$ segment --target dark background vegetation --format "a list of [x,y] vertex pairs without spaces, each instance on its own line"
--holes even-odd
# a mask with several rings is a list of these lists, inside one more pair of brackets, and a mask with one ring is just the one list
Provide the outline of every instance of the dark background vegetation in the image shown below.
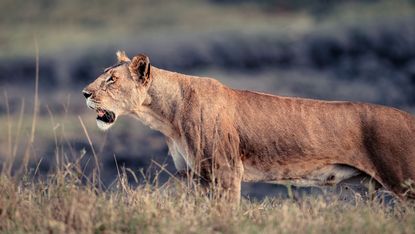
[[[19,168],[30,131],[33,109],[35,74],[35,39],[38,43],[40,52],[39,117],[37,121],[35,142],[30,147],[30,167],[34,170],[38,167],[39,175],[45,175],[54,170],[58,153],[70,161],[82,160],[87,175],[94,166],[91,149],[80,123],[78,116],[84,121],[102,165],[102,179],[107,186],[116,178],[117,172],[116,164],[130,168],[136,173],[151,174],[160,169],[151,160],[167,165],[166,169],[174,173],[174,168],[161,134],[150,130],[137,121],[127,117],[123,118],[108,132],[100,132],[95,125],[95,113],[88,110],[81,95],[81,89],[96,78],[105,68],[115,62],[115,53],[118,49],[125,50],[131,56],[137,53],[146,53],[154,66],[188,74],[213,77],[232,87],[267,92],[274,94],[331,100],[348,100],[374,103],[391,106],[415,113],[415,2],[402,0],[390,1],[367,0],[363,1],[330,0],[312,1],[253,0],[139,1],[126,0],[118,1],[50,1],[1,0],[0,6],[0,89],[2,96],[0,104],[0,161],[2,165],[9,157],[15,157],[14,169]],[[244,184],[244,195],[261,196],[266,193],[275,194],[280,191],[276,185]],[[162,182],[168,178],[165,172],[160,177]]]

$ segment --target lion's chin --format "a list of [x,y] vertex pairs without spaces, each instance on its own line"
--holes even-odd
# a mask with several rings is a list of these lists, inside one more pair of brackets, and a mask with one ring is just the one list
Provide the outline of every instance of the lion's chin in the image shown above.
[[98,128],[103,131],[106,131],[111,128],[114,123],[115,122],[109,123],[105,122],[98,119],[96,120]]

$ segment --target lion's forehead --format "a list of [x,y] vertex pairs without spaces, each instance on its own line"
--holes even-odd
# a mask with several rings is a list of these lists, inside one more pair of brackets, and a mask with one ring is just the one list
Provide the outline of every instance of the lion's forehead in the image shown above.
[[118,68],[122,66],[127,64],[127,62],[120,62],[104,69],[104,73],[106,73],[110,71],[111,70],[115,70],[113,69]]

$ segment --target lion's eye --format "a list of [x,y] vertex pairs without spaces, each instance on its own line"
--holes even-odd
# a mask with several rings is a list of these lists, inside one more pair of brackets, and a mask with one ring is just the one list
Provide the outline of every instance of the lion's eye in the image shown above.
[[108,84],[116,82],[115,81],[115,79],[112,75],[110,76],[106,79],[106,83]]

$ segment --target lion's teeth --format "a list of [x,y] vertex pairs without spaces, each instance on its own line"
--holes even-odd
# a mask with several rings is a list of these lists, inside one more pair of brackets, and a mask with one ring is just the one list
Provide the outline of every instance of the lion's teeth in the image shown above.
[[98,114],[99,117],[103,117],[105,114],[105,112],[101,110],[100,111],[99,109]]

